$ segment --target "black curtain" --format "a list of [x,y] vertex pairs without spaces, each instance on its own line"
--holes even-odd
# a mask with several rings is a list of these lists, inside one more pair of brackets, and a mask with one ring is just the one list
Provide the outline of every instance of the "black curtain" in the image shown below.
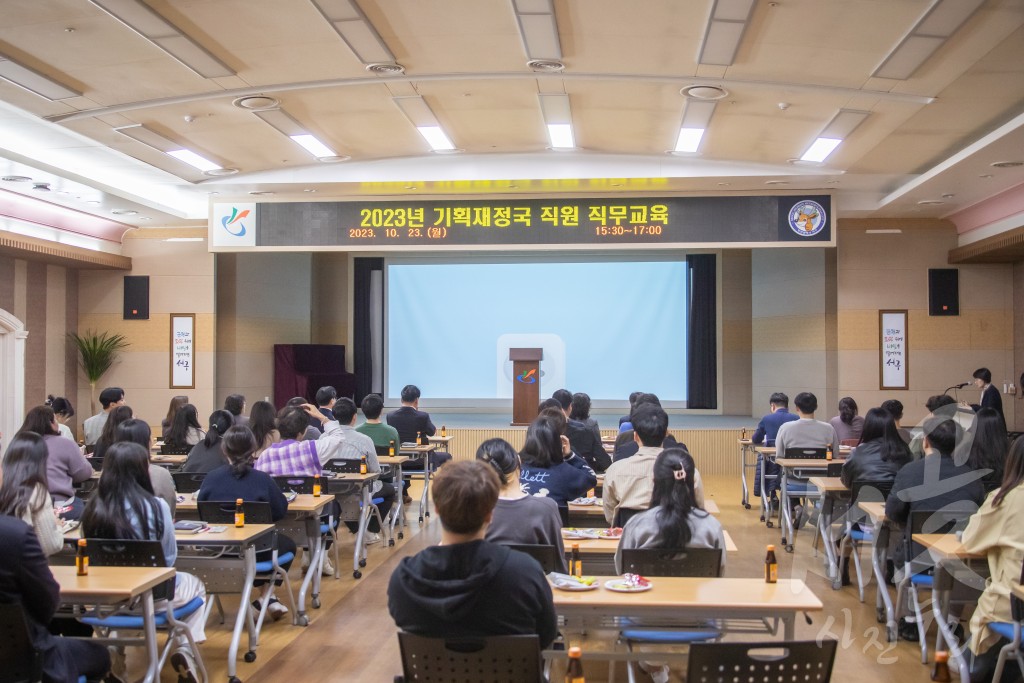
[[371,393],[373,372],[372,361],[370,318],[371,307],[370,292],[371,272],[383,270],[383,258],[355,258],[354,263],[353,323],[354,327],[354,369],[356,377],[355,401],[358,405],[366,394]]
[[716,256],[712,254],[698,254],[687,256],[690,273],[690,303],[688,333],[688,408],[717,409],[717,338],[716,285]]

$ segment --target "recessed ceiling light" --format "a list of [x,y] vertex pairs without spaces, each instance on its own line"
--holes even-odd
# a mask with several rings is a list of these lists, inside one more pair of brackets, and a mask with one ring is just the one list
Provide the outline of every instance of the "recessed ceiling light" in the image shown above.
[[400,64],[393,62],[389,63],[373,63],[366,65],[365,69],[370,72],[379,75],[400,75],[405,73],[405,67]]
[[441,155],[451,155],[464,153],[466,149],[460,148],[453,148],[451,149],[441,149],[431,150],[431,152]]
[[787,185],[791,183],[788,181],[780,180],[769,180],[764,182],[767,185]]
[[990,179],[994,177],[992,174],[982,174],[978,176],[978,177],[982,179]]
[[98,200],[87,200],[85,203],[92,205],[100,205],[102,202]]
[[275,193],[271,191],[249,191],[248,194],[254,196],[263,196],[272,195]]
[[917,202],[917,204],[923,206],[942,205],[946,202],[939,200],[921,200]]
[[221,168],[219,165],[209,160],[190,150],[184,149],[169,150],[167,154],[201,171],[205,172]]
[[718,100],[723,99],[730,94],[725,88],[715,85],[691,85],[685,87],[680,90],[680,94],[688,98],[699,100]]
[[417,130],[428,143],[431,147],[433,151],[448,150],[453,150],[456,148],[440,126],[418,126]]
[[955,197],[955,193],[945,193],[940,196],[945,199],[950,199]]
[[324,158],[336,156],[335,152],[325,144],[314,136],[307,133],[290,135],[290,139],[297,143],[317,158]]
[[1017,167],[1024,166],[1024,161],[1001,161],[992,163],[991,166],[995,168],[1012,168]]
[[280,104],[278,100],[272,97],[259,95],[260,96],[249,96],[237,98],[231,102],[234,106],[251,111],[259,111],[277,108]]
[[810,162],[823,162],[842,141],[841,139],[833,138],[819,137],[812,144],[800,159],[801,161]]
[[240,170],[236,168],[215,168],[203,171],[204,175],[213,177],[226,176],[237,174]]
[[29,182],[33,179],[27,176],[13,175],[6,176],[2,176],[2,180],[6,182]]
[[110,212],[115,215],[120,215],[129,216],[136,215],[138,212],[134,210],[126,209],[115,209]]
[[556,73],[564,71],[566,65],[562,62],[557,60],[545,59],[535,59],[527,61],[527,65],[531,70],[541,72],[551,72]]
[[703,136],[705,132],[705,128],[692,128],[682,127],[679,132],[674,152],[687,152],[692,153],[697,151],[700,145]]
[[347,155],[332,155],[328,156],[318,157],[317,160],[322,163],[336,163],[348,161],[352,158]]

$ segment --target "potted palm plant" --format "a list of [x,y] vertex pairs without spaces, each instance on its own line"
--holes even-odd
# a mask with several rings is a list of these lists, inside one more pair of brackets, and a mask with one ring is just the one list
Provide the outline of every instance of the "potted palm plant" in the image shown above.
[[79,353],[79,363],[86,375],[90,386],[90,400],[92,413],[96,414],[95,395],[95,389],[99,381],[116,360],[118,353],[129,345],[125,337],[119,334],[99,333],[88,330],[83,334],[69,333],[68,337],[75,343]]

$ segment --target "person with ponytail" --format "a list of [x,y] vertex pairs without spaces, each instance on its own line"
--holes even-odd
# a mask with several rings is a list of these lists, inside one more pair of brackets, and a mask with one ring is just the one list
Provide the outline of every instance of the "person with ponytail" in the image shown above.
[[[176,511],[176,500],[177,494],[173,478],[169,470],[156,464],[150,463],[149,468],[150,479],[155,495],[167,503],[173,517]],[[132,418],[124,421],[117,425],[114,442],[129,442],[138,444],[149,450],[152,442],[151,428],[144,420]]]
[[261,453],[271,445],[281,441],[281,435],[277,428],[277,412],[272,404],[267,401],[256,401],[250,411],[249,421],[248,425],[253,432],[257,445],[254,457],[258,459]]
[[564,562],[564,548],[561,533],[561,520],[557,504],[552,498],[531,496],[524,492],[520,480],[521,461],[513,446],[503,439],[493,438],[482,443],[476,453],[476,458],[490,465],[498,475],[501,486],[498,501],[494,510],[492,520],[486,531],[485,540],[500,544],[550,545],[555,547],[563,563],[562,572],[566,569]]
[[[858,414],[858,405],[852,397],[843,397],[838,403],[839,414],[831,419],[830,423],[834,428],[841,443],[845,441],[859,441],[863,432],[865,419]],[[838,443],[833,445],[838,448]]]
[[653,491],[649,509],[632,516],[625,525],[615,556],[616,573],[622,573],[621,551],[625,549],[648,548],[682,549],[687,548],[718,548],[722,549],[721,566],[724,573],[726,558],[723,528],[716,518],[696,505],[694,489],[695,466],[691,455],[683,448],[669,448],[658,454],[653,471]]
[[116,433],[118,426],[126,420],[133,419],[134,415],[131,407],[126,405],[120,405],[110,411],[107,420],[104,424],[100,437],[96,441],[91,457],[92,466],[97,470],[101,470],[106,450],[116,441]]
[[233,424],[234,416],[226,410],[216,410],[209,416],[209,427],[203,440],[193,446],[182,468],[181,472],[194,473],[208,473],[224,464],[224,457],[221,447],[222,438]]

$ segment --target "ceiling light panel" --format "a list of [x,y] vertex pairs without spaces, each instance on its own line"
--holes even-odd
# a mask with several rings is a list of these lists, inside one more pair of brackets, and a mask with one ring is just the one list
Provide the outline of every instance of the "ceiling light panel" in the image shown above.
[[442,128],[433,112],[422,96],[402,96],[392,98],[395,103],[434,151],[452,151],[456,149],[450,138]]
[[554,149],[571,149],[576,147],[572,126],[572,116],[569,98],[567,94],[542,94],[538,95],[542,113],[548,132],[550,146]]
[[544,59],[562,60],[562,54],[557,24],[552,0],[512,0],[513,7],[526,54],[529,60]]
[[825,127],[820,134],[820,137],[845,139],[871,114],[867,111],[841,109],[829,123]]
[[290,138],[305,149],[316,158],[323,158],[336,156],[336,153],[313,135],[306,133],[304,134],[292,135]]
[[709,124],[716,106],[716,102],[704,101],[691,101],[686,102],[684,110],[681,127],[688,128],[707,128]]
[[283,134],[290,137],[296,135],[306,134],[308,132],[301,124],[288,114],[282,110],[278,109],[272,109],[268,110],[256,111],[251,112],[256,116],[276,129]]
[[190,150],[182,148],[167,152],[167,154],[203,172],[217,170],[221,169],[221,166]]
[[60,100],[80,96],[81,93],[65,86],[43,75],[28,67],[14,61],[8,56],[0,54],[0,78],[51,101]]
[[195,152],[184,147],[180,144],[170,140],[141,124],[136,124],[129,126],[120,127],[112,129],[116,132],[172,157],[197,169],[204,172],[218,170],[222,168],[219,164],[215,163]]
[[885,58],[871,75],[875,77],[902,80],[909,79],[926,60],[936,51],[975,13],[985,0],[935,0],[904,37]]
[[165,52],[177,61],[204,78],[214,78],[236,75],[233,70],[183,32],[161,16],[140,0],[90,0],[90,2]]
[[699,64],[729,66],[734,60],[754,6],[754,0],[714,0],[697,59]]
[[353,52],[359,61],[365,65],[379,63],[394,63],[396,59],[377,31],[356,3],[352,0],[311,0],[314,5]]
[[418,126],[417,130],[429,144],[432,150],[437,151],[451,151],[455,149],[454,145],[440,126],[435,125],[433,126]]

